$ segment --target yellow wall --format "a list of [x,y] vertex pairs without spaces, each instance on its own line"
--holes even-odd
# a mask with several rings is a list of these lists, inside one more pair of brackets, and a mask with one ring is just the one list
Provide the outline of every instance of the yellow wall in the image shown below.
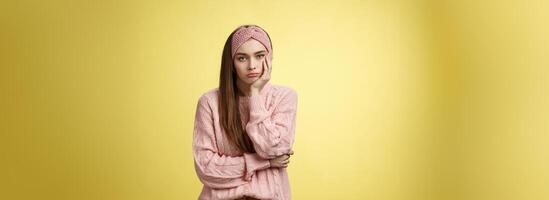
[[549,3],[541,1],[441,1],[427,0],[405,1],[249,1],[116,1],[35,1],[21,0],[0,5],[0,199],[99,199],[104,200],[196,199],[202,187],[194,172],[191,145],[194,113],[199,95],[217,85],[222,47],[229,33],[240,24],[256,23],[268,31],[273,41],[274,53],[272,83],[291,86],[299,92],[299,100],[295,152],[289,168],[293,199],[419,199],[549,199],[549,142],[548,54],[549,50]]

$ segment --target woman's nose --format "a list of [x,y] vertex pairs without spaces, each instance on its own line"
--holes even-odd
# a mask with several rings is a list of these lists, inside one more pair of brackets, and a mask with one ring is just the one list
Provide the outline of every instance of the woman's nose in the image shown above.
[[249,64],[248,69],[251,70],[256,69],[256,65],[258,65],[253,61],[249,62]]

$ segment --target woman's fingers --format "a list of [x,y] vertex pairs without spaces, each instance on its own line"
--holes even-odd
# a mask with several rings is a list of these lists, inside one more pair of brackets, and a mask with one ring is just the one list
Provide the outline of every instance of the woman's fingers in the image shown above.
[[264,80],[268,80],[269,74],[269,68],[266,60],[263,61],[264,69],[263,67],[264,72],[262,78]]
[[270,64],[268,59],[269,55],[268,57],[269,54],[268,53],[266,57],[265,55],[263,62],[261,63],[265,65],[265,67],[263,68],[265,76],[261,77],[267,80],[269,79],[270,75]]
[[261,75],[259,79],[262,79],[264,76],[266,71],[265,70],[265,61],[263,61],[261,65],[262,70]]
[[284,160],[287,160],[291,157],[288,155],[282,155],[285,157]]
[[290,161],[290,156],[287,154],[285,154],[273,159],[276,164],[275,166],[280,167],[287,167]]
[[286,155],[283,155],[279,157],[279,159],[281,162],[284,161],[289,160],[290,156]]
[[260,78],[265,79],[267,77],[268,73],[268,67],[266,59],[265,60],[264,59],[262,63],[263,67],[263,76]]

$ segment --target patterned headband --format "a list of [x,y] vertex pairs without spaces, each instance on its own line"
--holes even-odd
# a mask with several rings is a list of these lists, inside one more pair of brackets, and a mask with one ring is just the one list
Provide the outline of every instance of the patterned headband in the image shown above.
[[237,30],[234,34],[232,38],[232,44],[231,48],[232,52],[232,58],[234,58],[236,52],[241,45],[251,38],[252,38],[258,41],[263,44],[266,48],[268,52],[272,51],[269,38],[267,34],[260,28],[255,26],[251,26],[249,27],[242,27]]

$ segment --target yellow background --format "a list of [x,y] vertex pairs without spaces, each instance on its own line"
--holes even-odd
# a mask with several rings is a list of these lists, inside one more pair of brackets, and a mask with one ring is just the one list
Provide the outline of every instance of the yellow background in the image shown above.
[[238,25],[252,23],[264,27],[272,38],[274,51],[272,83],[293,87],[299,94],[295,152],[289,167],[293,199],[373,199],[377,200],[506,199],[549,199],[549,100],[548,96],[549,50],[549,2],[540,0],[488,1],[467,0],[463,1],[405,0],[373,1],[49,1],[20,0],[0,3],[0,199],[143,200],[197,199],[201,186],[194,170],[191,148],[194,113],[198,97],[207,90],[217,87],[222,47],[227,37]]

